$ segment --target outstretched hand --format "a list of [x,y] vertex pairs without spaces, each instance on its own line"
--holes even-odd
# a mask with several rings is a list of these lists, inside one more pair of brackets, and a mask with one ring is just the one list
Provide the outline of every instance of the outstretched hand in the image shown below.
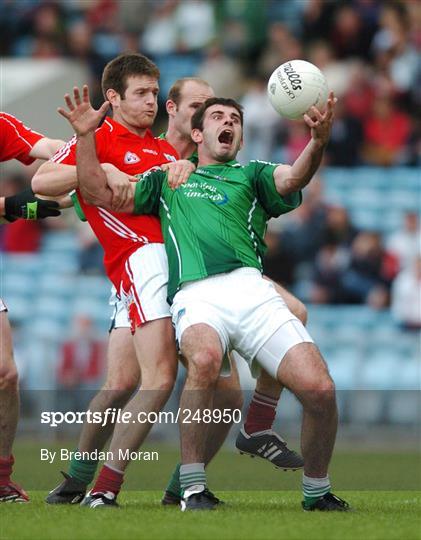
[[324,145],[328,142],[333,121],[334,114],[334,110],[337,100],[333,92],[330,92],[326,105],[326,109],[324,113],[320,112],[320,110],[314,106],[309,109],[308,113],[303,115],[304,122],[311,128],[311,135],[313,139]]
[[110,104],[108,101],[105,101],[98,110],[94,110],[90,101],[88,85],[84,85],[82,89],[82,98],[81,98],[78,86],[73,88],[73,102],[69,94],[64,95],[64,99],[69,111],[68,111],[61,107],[57,109],[58,113],[68,120],[75,132],[79,136],[83,136],[91,132],[95,131],[106,112]]

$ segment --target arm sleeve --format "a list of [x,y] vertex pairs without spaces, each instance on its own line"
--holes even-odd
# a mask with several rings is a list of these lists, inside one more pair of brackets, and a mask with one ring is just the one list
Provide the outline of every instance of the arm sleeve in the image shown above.
[[69,165],[76,165],[76,147],[77,139],[75,134],[63,147],[61,147],[51,159],[52,162],[60,164]]
[[36,159],[29,155],[32,148],[37,142],[45,137],[44,135],[34,131],[29,128],[13,116],[9,114],[0,112],[0,132],[1,136],[0,153],[0,161],[4,161],[16,159],[26,165],[30,164]]
[[302,201],[302,195],[301,191],[290,194],[286,196],[281,196],[276,189],[273,174],[278,164],[256,161],[252,161],[245,168],[260,203],[270,217],[277,217],[283,214],[291,211],[298,207]]
[[167,175],[162,171],[154,171],[140,176],[136,187],[134,199],[134,214],[152,214],[159,215],[159,210],[160,198],[164,180]]

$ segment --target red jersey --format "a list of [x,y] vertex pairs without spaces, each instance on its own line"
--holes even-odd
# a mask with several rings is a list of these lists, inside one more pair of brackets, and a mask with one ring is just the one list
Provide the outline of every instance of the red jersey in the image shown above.
[[20,121],[13,116],[4,112],[0,112],[0,162],[16,159],[27,165],[31,164],[36,159],[29,155],[34,145],[45,136],[28,128]]
[[[141,246],[147,243],[164,243],[159,219],[155,216],[149,215],[134,215],[130,213],[119,213],[90,205],[85,202],[77,189],[78,199],[86,218],[104,249],[104,265],[108,276],[118,291],[126,259]],[[153,167],[178,158],[175,150],[166,140],[155,138],[149,130],[141,137],[131,132],[125,127],[108,117],[96,132],[96,149],[98,157],[100,163],[111,163],[123,172],[132,175],[144,173]],[[76,165],[76,136],[70,141],[51,158],[57,163]]]

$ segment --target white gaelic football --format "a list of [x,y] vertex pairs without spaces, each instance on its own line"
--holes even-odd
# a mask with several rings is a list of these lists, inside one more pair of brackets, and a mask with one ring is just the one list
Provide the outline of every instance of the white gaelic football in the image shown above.
[[303,114],[307,112],[312,105],[322,109],[326,102],[328,94],[328,88],[326,79],[322,72],[314,65],[309,62],[301,60],[292,60],[283,64],[274,70],[268,82],[268,96],[271,104],[280,115],[289,119],[297,119],[302,118]]

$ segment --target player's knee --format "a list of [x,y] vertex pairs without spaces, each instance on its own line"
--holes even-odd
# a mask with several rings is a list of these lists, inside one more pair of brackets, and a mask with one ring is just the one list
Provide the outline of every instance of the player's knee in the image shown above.
[[328,410],[335,406],[336,400],[335,384],[328,374],[324,378],[313,384],[309,385],[305,391],[304,400],[308,407],[316,412],[320,412]]
[[109,391],[113,391],[121,394],[127,393],[131,394],[135,391],[139,383],[139,378],[136,376],[131,376],[125,373],[113,373],[112,377],[108,377],[104,385],[103,390]]
[[192,355],[188,362],[188,374],[190,379],[193,379],[201,383],[214,384],[217,380],[219,374],[221,363],[220,353],[212,348],[205,348],[200,351]]
[[155,390],[165,393],[169,395],[172,391],[175,383],[176,376],[171,373],[161,374],[161,375],[155,379],[153,383],[151,383],[151,387]]
[[176,365],[170,365],[166,362],[157,361],[153,368],[153,369],[142,370],[142,389],[156,390],[170,394],[176,381],[177,369]]
[[19,378],[18,373],[15,367],[11,366],[12,367],[8,368],[1,372],[0,377],[0,389],[5,390],[12,391],[17,390]]

